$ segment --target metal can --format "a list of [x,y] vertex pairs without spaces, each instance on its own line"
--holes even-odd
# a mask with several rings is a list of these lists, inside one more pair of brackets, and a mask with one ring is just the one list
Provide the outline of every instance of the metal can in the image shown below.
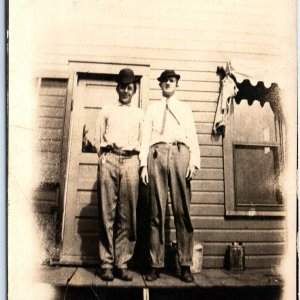
[[241,242],[240,243],[236,242],[233,242],[232,245],[229,246],[229,269],[232,271],[240,271],[245,270],[245,249]]

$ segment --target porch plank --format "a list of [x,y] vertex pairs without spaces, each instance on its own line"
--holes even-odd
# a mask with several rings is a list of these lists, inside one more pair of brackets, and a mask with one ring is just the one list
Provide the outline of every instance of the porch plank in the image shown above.
[[[160,273],[159,277],[156,281],[150,282],[152,281],[147,281],[145,280],[145,284],[147,288],[171,288],[169,287],[176,288],[194,288],[198,286],[193,282],[191,283],[186,283],[180,280],[180,278],[174,274],[171,275],[171,274],[163,272],[164,273]],[[143,276],[144,278],[145,279],[145,276]]]
[[223,287],[224,288],[259,287],[284,286],[284,282],[282,276],[274,269],[246,269],[245,271],[233,272],[222,269],[203,269],[201,273],[194,274],[195,281],[192,283],[186,283],[181,281],[178,275],[164,271],[161,273],[159,279],[153,282],[145,281],[145,276],[139,272],[130,270],[133,276],[133,281],[126,282],[116,278],[111,282],[103,281],[100,277],[100,269],[95,268],[71,267],[65,267],[61,266],[51,267],[43,266],[36,279],[37,281],[63,287],[68,285],[74,287],[95,287],[99,288],[103,287],[112,288],[139,288],[162,289],[168,289],[172,288],[179,289]]
[[65,286],[67,283],[68,279],[72,277],[72,276],[76,271],[77,267],[60,267],[62,266],[52,267],[44,266],[39,270],[41,271],[36,273],[37,281],[52,284],[58,286]]
[[[226,272],[225,270],[219,269],[213,269],[211,270],[206,270],[205,273],[208,278],[210,278],[210,282],[213,283],[214,286],[223,287],[223,286],[230,287],[234,286],[237,287],[243,286],[243,282],[236,277],[234,277],[232,272]],[[197,285],[201,287],[201,281],[198,280],[196,281]]]
[[278,286],[283,285],[283,279],[278,273],[263,269],[259,270],[255,269],[237,272],[233,272],[221,269],[208,269],[202,271],[204,272],[195,275],[195,283],[200,287],[214,286],[215,287],[255,287],[274,286]]
[[130,270],[130,272],[132,275],[133,276],[133,280],[128,282],[129,281],[124,281],[119,279],[115,277],[113,281],[108,282],[107,287],[114,288],[132,288],[130,287],[139,288],[143,288],[145,287],[145,283],[141,273],[134,271]]
[[97,286],[103,286],[103,287],[107,286],[107,282],[100,280],[99,282],[96,278],[97,270],[96,268],[78,268],[76,271],[76,272],[72,278],[69,283],[70,286],[94,286],[95,284],[95,282],[97,282]]
[[93,280],[93,286],[98,287],[107,287],[107,281],[103,281],[100,276],[101,275],[101,271],[98,267],[95,272],[95,274]]

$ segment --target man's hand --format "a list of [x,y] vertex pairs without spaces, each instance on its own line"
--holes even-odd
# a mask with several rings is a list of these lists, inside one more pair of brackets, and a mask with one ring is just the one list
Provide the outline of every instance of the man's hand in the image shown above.
[[193,178],[195,174],[196,169],[195,166],[190,164],[187,171],[186,176],[186,180],[190,180],[193,179]]
[[149,184],[148,183],[148,171],[146,166],[142,167],[142,168],[140,177],[142,181],[144,184],[145,185]]

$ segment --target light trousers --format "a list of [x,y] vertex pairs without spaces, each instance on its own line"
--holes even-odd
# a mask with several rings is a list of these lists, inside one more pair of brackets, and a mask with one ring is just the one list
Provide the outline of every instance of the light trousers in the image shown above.
[[178,250],[179,264],[182,266],[188,266],[192,265],[193,242],[193,228],[190,216],[190,205],[191,197],[190,182],[186,180],[186,174],[189,166],[190,154],[188,147],[183,144],[164,144],[160,143],[151,147],[149,152],[148,159],[149,189],[151,208],[150,249],[151,266],[159,268],[164,266],[165,244],[165,237],[164,230],[166,210],[168,195],[168,189],[169,187],[176,231],[176,235]]
[[98,198],[100,223],[100,233],[99,252],[102,268],[113,268],[114,265],[119,268],[127,268],[127,262],[132,258],[136,240],[136,209],[138,197],[139,175],[139,162],[138,155],[127,156],[123,156],[108,152],[100,155],[99,162],[99,194]]

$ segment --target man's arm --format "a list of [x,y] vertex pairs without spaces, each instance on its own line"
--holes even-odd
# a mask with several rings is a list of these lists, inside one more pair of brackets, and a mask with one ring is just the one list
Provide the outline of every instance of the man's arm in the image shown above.
[[141,166],[141,173],[140,177],[144,185],[147,185],[149,181],[148,175],[148,171],[147,166],[143,166],[142,168]]
[[193,164],[189,164],[189,165],[186,175],[186,180],[192,180],[195,174],[196,168]]
[[152,124],[151,111],[148,107],[148,109],[146,113],[142,128],[141,145],[141,149],[139,157],[140,158],[141,174],[140,176],[143,183],[146,185],[148,184],[148,175],[147,164],[147,160],[149,149],[152,130]]
[[99,121],[97,117],[95,121],[91,126],[91,122],[89,122],[85,123],[83,127],[82,140],[82,152],[93,153],[94,153],[98,152],[99,146],[99,145],[100,126]]
[[198,139],[197,135],[194,121],[192,111],[189,109],[187,121],[188,122],[187,127],[187,131],[190,148],[190,163],[187,171],[186,178],[187,180],[191,180],[194,177],[196,169],[200,169],[200,151]]

